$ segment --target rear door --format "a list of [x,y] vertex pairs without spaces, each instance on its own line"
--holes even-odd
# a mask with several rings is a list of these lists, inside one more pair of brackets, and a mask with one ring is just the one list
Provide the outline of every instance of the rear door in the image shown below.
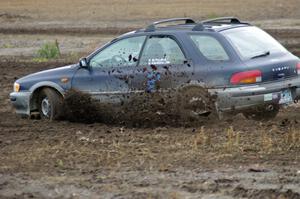
[[175,36],[167,35],[152,35],[148,37],[148,38],[141,54],[138,66],[134,72],[134,77],[131,83],[132,87],[137,90],[141,91],[145,91],[149,93],[156,92],[156,91],[163,92],[170,90],[188,81],[191,77],[193,70],[192,63],[189,62],[184,52],[182,47],[178,41]]

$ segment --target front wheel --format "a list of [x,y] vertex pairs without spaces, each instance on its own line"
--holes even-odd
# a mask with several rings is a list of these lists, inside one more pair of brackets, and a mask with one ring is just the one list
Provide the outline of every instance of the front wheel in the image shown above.
[[62,106],[62,96],[56,91],[52,89],[48,88],[44,88],[44,89],[40,91],[38,103],[39,103],[39,110],[40,116],[42,119],[55,120],[59,118],[61,114]]
[[267,121],[273,119],[277,116],[278,113],[280,108],[279,105],[269,105],[269,107],[262,107],[247,111],[243,112],[244,117],[247,117],[245,118],[250,119],[258,121]]

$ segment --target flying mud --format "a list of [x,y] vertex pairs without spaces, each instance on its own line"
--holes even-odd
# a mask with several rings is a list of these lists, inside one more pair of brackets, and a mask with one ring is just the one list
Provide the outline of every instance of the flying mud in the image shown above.
[[[99,122],[109,124],[122,125],[136,127],[148,127],[163,126],[167,125],[172,126],[179,126],[188,122],[189,122],[186,117],[184,121],[180,116],[180,113],[178,105],[178,100],[176,94],[151,93],[144,92],[131,97],[129,97],[117,104],[108,103],[104,103],[99,100],[93,99],[91,95],[73,90],[71,90],[65,94],[61,119],[73,122],[90,123]],[[205,114],[202,119],[207,118]]]

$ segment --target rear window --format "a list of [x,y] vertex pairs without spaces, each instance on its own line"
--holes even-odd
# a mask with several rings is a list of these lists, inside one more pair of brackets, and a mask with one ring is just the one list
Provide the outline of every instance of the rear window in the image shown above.
[[204,57],[205,57],[209,60],[214,61],[225,61],[229,60],[229,57],[223,47],[218,40],[210,36],[204,35],[190,35],[190,36],[192,40],[195,44]]
[[256,27],[241,27],[243,28],[230,29],[223,32],[224,36],[229,40],[239,53],[243,59],[249,59],[259,55],[263,53],[270,53],[270,54],[278,52],[286,52],[286,49],[278,42],[272,37],[268,34],[262,30]]

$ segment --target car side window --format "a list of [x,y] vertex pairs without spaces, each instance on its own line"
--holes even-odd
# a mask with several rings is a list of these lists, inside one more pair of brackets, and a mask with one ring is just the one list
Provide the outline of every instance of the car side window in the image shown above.
[[144,65],[169,64],[183,64],[186,59],[182,51],[176,41],[170,37],[166,36],[150,36],[147,41],[141,56],[140,65]]
[[136,66],[137,64],[140,52],[146,37],[147,36],[137,36],[139,37],[134,37],[123,39],[112,44],[101,51],[92,58],[89,63],[91,67],[96,67],[107,68],[109,67]]
[[190,37],[204,57],[205,57],[209,60],[214,61],[225,61],[229,60],[229,57],[223,47],[218,40],[210,36],[204,35],[191,35]]

